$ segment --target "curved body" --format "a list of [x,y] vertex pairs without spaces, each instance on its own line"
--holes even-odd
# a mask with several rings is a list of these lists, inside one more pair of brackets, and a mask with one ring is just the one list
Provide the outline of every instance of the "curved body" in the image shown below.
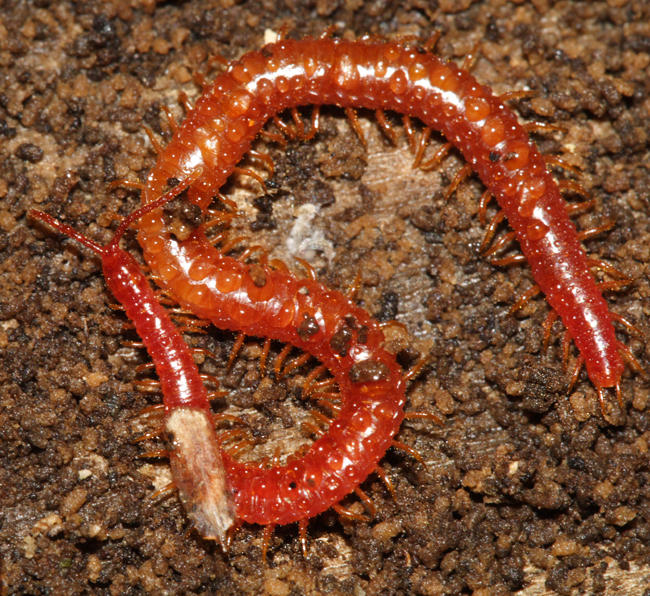
[[[299,41],[285,40],[247,54],[234,63],[207,88],[163,152],[148,178],[142,201],[146,203],[159,196],[169,177],[183,178],[202,167],[202,174],[190,189],[191,200],[204,209],[250,147],[257,133],[270,117],[287,108],[309,104],[388,109],[419,118],[424,124],[443,133],[459,150],[497,200],[512,227],[536,281],[552,308],[557,312],[582,355],[590,379],[598,390],[618,385],[624,368],[608,307],[597,286],[558,187],[539,152],[510,109],[468,73],[434,55],[392,43],[353,42],[330,39],[307,39]],[[254,309],[260,307],[259,323],[242,327],[242,317],[224,315],[230,306],[238,302],[238,290],[225,292],[189,270],[198,263],[228,268],[222,256],[199,236],[180,243],[172,238],[158,211],[141,221],[139,239],[151,267],[162,274],[168,287],[185,306],[221,327],[267,337],[265,301],[252,301]]]

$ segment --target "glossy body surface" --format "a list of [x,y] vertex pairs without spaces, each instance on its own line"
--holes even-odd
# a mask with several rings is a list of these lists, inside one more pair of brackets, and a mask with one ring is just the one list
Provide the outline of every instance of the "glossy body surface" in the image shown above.
[[[429,53],[391,43],[352,42],[328,39],[284,40],[243,56],[207,88],[165,149],[149,175],[143,197],[144,204],[160,194],[169,178],[184,178],[201,168],[202,172],[187,194],[204,211],[268,119],[286,108],[310,104],[392,110],[419,118],[424,124],[442,132],[461,153],[499,203],[517,237],[535,279],[553,309],[559,314],[581,353],[589,375],[597,390],[618,385],[624,367],[606,302],[599,291],[557,185],[541,155],[509,107],[466,72]],[[330,369],[344,396],[344,407],[324,438],[317,440],[306,455],[288,465],[265,470],[226,458],[239,518],[260,524],[285,523],[303,519],[328,508],[361,482],[384,453],[402,418],[403,386],[392,358],[380,349],[384,337],[364,313],[338,293],[263,265],[257,265],[253,276],[250,267],[222,254],[207,242],[200,229],[183,242],[172,237],[159,210],[140,220],[139,239],[149,264],[180,303],[217,327],[284,341],[310,353]],[[356,367],[381,369],[380,378],[369,383],[350,383],[350,371]],[[346,332],[345,354],[332,349],[333,337]]]

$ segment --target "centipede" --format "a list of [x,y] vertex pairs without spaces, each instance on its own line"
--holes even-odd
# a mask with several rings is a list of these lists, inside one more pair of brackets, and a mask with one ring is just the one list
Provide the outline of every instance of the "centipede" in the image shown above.
[[[532,297],[542,292],[551,308],[545,324],[545,337],[558,317],[566,326],[565,345],[573,341],[579,353],[571,378],[572,386],[583,367],[595,388],[604,416],[608,390],[613,389],[622,408],[621,380],[626,364],[642,373],[642,368],[627,346],[617,338],[613,323],[620,322],[629,330],[636,329],[629,321],[609,310],[602,291],[623,286],[629,281],[609,263],[588,257],[580,242],[590,233],[579,233],[569,215],[586,207],[589,201],[568,204],[561,193],[578,185],[556,180],[549,167],[562,161],[544,158],[528,134],[532,128],[521,124],[506,103],[516,92],[499,97],[476,80],[468,71],[433,54],[432,49],[364,38],[352,41],[325,37],[296,40],[283,39],[236,59],[208,85],[193,106],[184,98],[187,114],[180,126],[170,117],[173,137],[165,147],[154,141],[158,157],[144,184],[132,183],[141,190],[144,206],[162,194],[169,180],[195,176],[187,191],[188,199],[205,214],[224,183],[235,171],[266,123],[288,109],[298,122],[297,107],[314,105],[311,136],[318,128],[319,106],[332,105],[344,108],[355,128],[357,108],[375,110],[378,123],[387,129],[385,110],[404,115],[407,132],[413,117],[426,127],[415,145],[416,161],[421,163],[429,132],[438,130],[448,142],[433,160],[455,147],[467,162],[451,184],[451,192],[470,171],[476,173],[486,188],[479,211],[483,220],[488,202],[494,198],[500,209],[488,224],[487,245],[499,224],[506,219],[512,230],[486,253],[491,254],[506,242],[516,238],[523,254],[499,260],[499,265],[527,261],[536,285],[518,298],[513,311],[525,305]],[[219,328],[294,345],[322,363],[310,380],[328,369],[345,397],[329,426],[304,455],[267,468],[238,462],[226,452],[223,457],[239,521],[266,526],[299,522],[302,534],[307,519],[335,504],[373,471],[403,419],[403,376],[381,346],[385,337],[370,317],[341,294],[328,289],[312,279],[298,279],[285,268],[264,259],[252,264],[227,255],[209,241],[202,226],[179,239],[159,208],[137,220],[138,236],[146,261],[180,305]],[[592,272],[595,267],[615,279],[599,283]]]
[[[418,118],[426,127],[414,145],[416,166],[421,164],[430,131],[436,130],[448,140],[431,162],[435,163],[454,146],[468,162],[450,184],[451,193],[468,173],[475,172],[486,187],[479,212],[483,220],[489,200],[495,199],[500,209],[487,226],[486,245],[503,219],[513,230],[485,253],[492,254],[508,240],[517,239],[523,255],[500,260],[502,265],[526,260],[536,285],[517,300],[514,308],[520,308],[540,292],[551,307],[544,335],[559,317],[579,352],[571,384],[584,366],[605,413],[607,390],[612,388],[622,405],[621,380],[626,361],[635,371],[642,369],[629,349],[615,336],[615,321],[634,331],[632,323],[610,311],[601,291],[626,284],[628,280],[608,263],[587,257],[570,215],[586,205],[566,203],[561,193],[565,185],[557,181],[529,134],[506,103],[464,69],[433,54],[432,49],[369,39],[350,41],[327,38],[278,41],[233,62],[207,86],[194,106],[186,102],[187,116],[179,126],[170,119],[175,134],[165,148],[155,143],[159,158],[144,184],[130,183],[142,190],[142,208],[130,214],[105,248],[39,211],[30,214],[74,238],[101,256],[107,284],[137,328],[153,360],[161,382],[174,481],[191,520],[202,535],[227,545],[231,529],[244,522],[265,526],[264,552],[274,526],[298,522],[302,539],[309,519],[330,508],[345,512],[338,504],[351,491],[365,498],[359,486],[372,472],[382,473],[378,465],[404,420],[405,386],[418,370],[405,373],[385,347],[382,327],[348,297],[319,283],[312,274],[300,279],[279,262],[263,258],[253,264],[227,255],[227,249],[214,247],[201,226],[179,239],[161,207],[187,187],[188,200],[206,214],[223,184],[234,173],[267,122],[288,109],[314,105],[311,137],[318,129],[318,108],[323,105],[341,106],[357,129],[356,108],[375,110],[378,123],[390,133],[385,111],[402,113],[408,133],[411,118]],[[311,392],[325,370],[333,375],[319,387],[338,386],[340,401],[321,400],[334,414],[306,452],[267,467],[241,462],[219,444],[205,390],[186,345],[160,305],[135,261],[118,247],[119,239],[129,225],[135,225],[145,258],[157,279],[182,307],[219,328],[266,339],[297,347],[321,363],[307,378],[306,389]],[[600,269],[616,278],[611,282],[598,283],[590,269]],[[164,191],[172,179],[184,181],[170,191]]]

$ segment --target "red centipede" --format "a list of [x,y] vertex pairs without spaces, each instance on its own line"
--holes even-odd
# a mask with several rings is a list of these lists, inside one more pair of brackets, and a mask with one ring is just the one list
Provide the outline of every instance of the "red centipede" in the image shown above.
[[[580,353],[574,379],[583,363],[605,410],[605,389],[614,388],[621,402],[620,385],[625,359],[640,368],[630,351],[616,338],[613,323],[619,317],[610,312],[590,268],[595,265],[609,272],[616,271],[605,263],[587,259],[559,186],[547,168],[545,160],[505,102],[464,70],[422,49],[365,40],[308,39],[281,41],[244,55],[208,86],[160,155],[143,188],[144,205],[161,195],[169,179],[196,176],[188,191],[189,199],[205,211],[269,118],[290,107],[331,104],[347,108],[375,109],[380,123],[385,122],[384,109],[419,118],[427,128],[441,132],[469,163],[462,172],[476,171],[488,190],[481,207],[493,196],[501,208],[490,227],[507,218],[537,285],[517,302],[520,306],[541,290],[552,308],[551,322],[559,315]],[[389,445],[403,418],[404,380],[392,357],[381,348],[385,337],[376,323],[345,297],[311,280],[300,280],[281,268],[270,267],[265,261],[251,265],[225,255],[210,244],[200,227],[184,240],[177,240],[159,208],[139,220],[139,238],[146,260],[181,305],[220,328],[278,340],[295,346],[316,357],[332,374],[342,393],[342,405],[328,429],[303,456],[267,469],[241,463],[224,452],[223,458],[238,520],[268,526],[299,521],[302,534],[307,519],[332,506],[365,479]]]
[[[168,313],[160,304],[136,260],[119,246],[120,239],[129,226],[144,214],[175,198],[189,183],[188,179],[157,200],[135,211],[123,220],[108,244],[101,246],[69,226],[41,211],[29,210],[29,217],[40,220],[79,242],[100,256],[104,277],[109,288],[133,323],[155,365],[164,397],[165,427],[170,437],[171,448],[169,454],[174,482],[194,524],[205,536],[225,540],[225,533],[235,519],[232,500],[226,486],[225,472],[216,436],[207,393],[190,350],[173,323]],[[193,503],[202,503],[200,508],[193,507]]]

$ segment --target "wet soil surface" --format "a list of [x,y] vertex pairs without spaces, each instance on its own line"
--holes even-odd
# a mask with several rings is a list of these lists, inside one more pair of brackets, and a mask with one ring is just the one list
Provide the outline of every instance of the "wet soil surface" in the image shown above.
[[[109,240],[116,213],[124,216],[138,204],[137,192],[108,188],[115,178],[144,179],[155,158],[143,129],[149,126],[164,144],[171,133],[159,110],[166,105],[181,119],[178,92],[197,98],[193,72],[217,73],[212,54],[233,58],[262,45],[266,33],[287,26],[291,37],[320,34],[332,24],[339,36],[413,37],[423,43],[434,30],[443,32],[435,51],[458,62],[479,43],[474,75],[497,92],[531,88],[535,96],[512,102],[522,119],[554,123],[563,130],[534,136],[543,152],[560,156],[581,171],[578,178],[597,206],[576,219],[582,229],[613,219],[613,229],[587,241],[588,252],[615,265],[635,281],[609,298],[611,309],[631,320],[643,337],[620,336],[647,369],[650,328],[650,17],[645,0],[580,2],[465,1],[201,2],[62,2],[9,0],[0,8],[0,484],[1,594],[267,593],[272,594],[646,594],[650,579],[649,381],[627,372],[622,382],[624,412],[614,406],[603,419],[592,386],[583,375],[567,396],[558,323],[546,354],[541,349],[547,307],[540,298],[512,317],[507,309],[532,283],[526,266],[496,268],[477,254],[484,231],[476,216],[482,185],[472,177],[447,201],[442,195],[463,161],[454,153],[431,172],[415,171],[399,118],[391,120],[400,137],[395,147],[382,135],[372,114],[360,113],[368,147],[364,148],[338,110],[325,110],[321,133],[312,141],[259,147],[272,155],[276,169],[264,193],[246,180],[235,180],[225,189],[243,211],[235,230],[290,264],[294,255],[310,261],[325,284],[345,290],[361,271],[358,300],[380,320],[398,319],[409,332],[393,327],[388,341],[408,365],[424,354],[430,362],[410,389],[408,409],[434,411],[445,419],[442,427],[424,421],[406,422],[398,438],[421,453],[424,464],[397,450],[389,450],[381,465],[396,485],[394,500],[376,477],[362,485],[378,509],[370,523],[342,521],[331,511],[310,521],[308,557],[303,558],[295,527],[279,528],[270,543],[268,565],[261,564],[262,530],[246,526],[236,535],[229,555],[190,531],[176,496],[148,498],[170,479],[164,462],[138,457],[161,444],[133,442],[154,424],[137,415],[161,396],[137,389],[138,365],[147,362],[145,352],[123,342],[138,340],[105,289],[98,260],[82,248],[24,219],[27,208],[40,207],[102,242]],[[203,365],[231,394],[216,406],[240,409],[252,424],[257,451],[270,453],[288,437],[301,442],[300,374],[278,382],[259,378],[260,342],[249,341],[230,372],[224,372],[233,336],[211,329],[207,335],[189,333],[187,341],[215,352]],[[139,255],[132,234],[122,245]],[[362,514],[361,504],[350,498],[345,505]],[[443,141],[433,134],[431,152]]]

